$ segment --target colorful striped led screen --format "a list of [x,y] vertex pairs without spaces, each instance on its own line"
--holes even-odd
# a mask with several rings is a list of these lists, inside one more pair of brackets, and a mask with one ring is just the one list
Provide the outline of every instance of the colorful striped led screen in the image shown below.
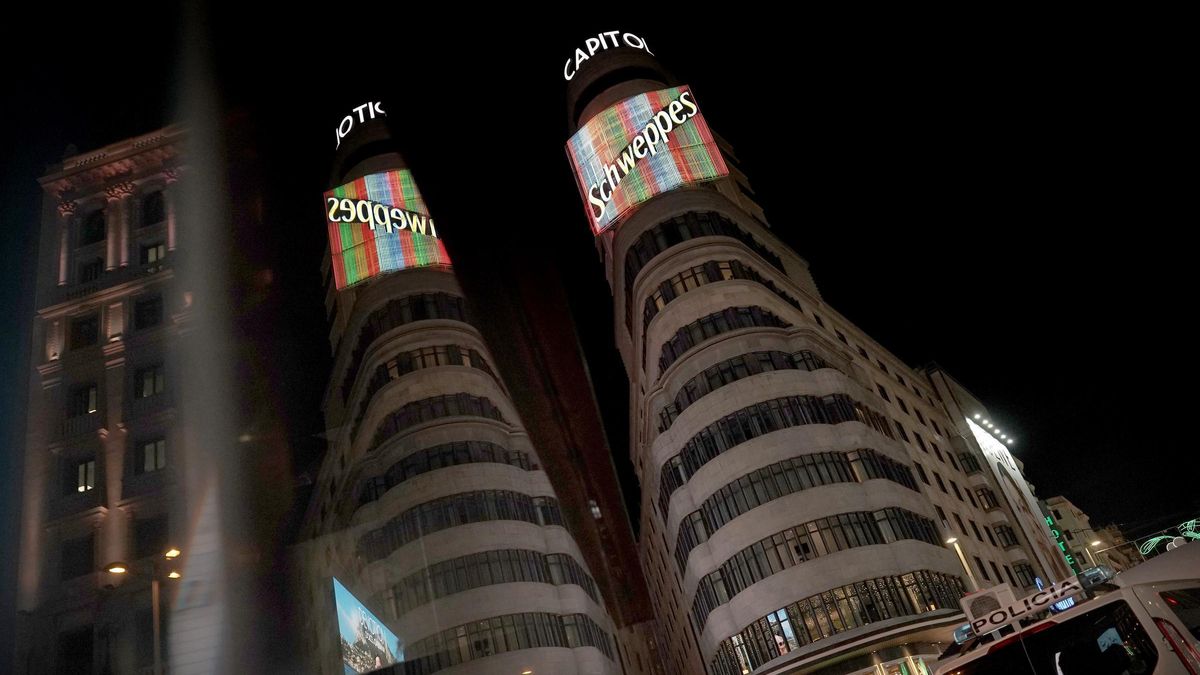
[[709,181],[728,175],[728,169],[689,87],[683,86],[646,93],[623,100],[593,117],[568,142],[566,148],[594,233],[599,234],[640,204],[655,196],[685,185]]
[[[443,242],[436,234],[426,208],[410,172],[404,169],[369,175],[326,192],[324,196],[335,283],[338,290],[357,284],[384,273],[418,267],[451,264]],[[406,212],[401,219],[385,218],[393,227],[375,221],[375,217],[361,218],[362,213],[341,209],[339,205],[349,203],[357,204],[362,201],[389,207],[382,210],[394,212],[394,208]],[[425,234],[409,229],[407,225],[411,218],[427,224]]]

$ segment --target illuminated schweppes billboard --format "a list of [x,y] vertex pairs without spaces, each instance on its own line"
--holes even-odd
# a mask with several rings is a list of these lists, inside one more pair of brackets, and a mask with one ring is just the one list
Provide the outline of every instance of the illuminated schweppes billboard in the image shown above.
[[685,85],[642,94],[623,100],[593,117],[567,142],[567,149],[594,233],[599,234],[640,204],[657,195],[685,185],[713,180],[728,175],[728,169],[689,87]]
[[418,267],[450,264],[448,255],[409,171],[402,169],[368,175],[326,192],[324,196],[335,283],[338,291],[384,273]]

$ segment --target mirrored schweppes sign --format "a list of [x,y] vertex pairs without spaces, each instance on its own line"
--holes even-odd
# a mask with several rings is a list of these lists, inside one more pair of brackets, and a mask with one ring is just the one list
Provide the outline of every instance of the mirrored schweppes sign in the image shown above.
[[439,237],[410,172],[406,168],[368,175],[328,191],[324,195],[335,285],[338,290],[360,283],[384,273],[426,266],[448,266],[450,261],[443,242]]
[[645,93],[625,99],[594,116],[568,141],[566,148],[594,233],[600,234],[637,206],[657,195],[691,184],[714,180],[728,175],[728,169],[689,87],[682,86]]

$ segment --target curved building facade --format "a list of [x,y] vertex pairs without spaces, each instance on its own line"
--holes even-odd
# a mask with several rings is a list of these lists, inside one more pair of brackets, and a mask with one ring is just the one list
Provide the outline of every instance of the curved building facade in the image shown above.
[[[956,432],[931,385],[825,303],[804,261],[774,235],[729,147],[716,136],[729,175],[705,182],[695,181],[645,198],[596,237],[614,298],[616,340],[630,379],[631,452],[642,489],[640,547],[668,656],[667,671],[719,675],[796,672],[920,672],[962,621],[957,600],[966,592],[1001,580],[996,562],[1011,560],[988,527],[1001,521],[1004,513],[985,514],[950,439]],[[596,55],[580,68],[569,86],[569,109],[574,130],[636,95],[681,86],[642,50],[618,49]]]
[[[342,672],[345,635],[340,640],[330,579],[336,578],[398,639],[400,664],[392,668],[402,673],[540,673],[602,675],[620,672],[611,621],[578,546],[565,525],[555,494],[477,328],[451,268],[438,263],[381,275],[341,290],[336,290],[326,257],[335,363],[325,401],[330,444],[317,478],[306,518],[307,542],[297,548],[306,593],[306,631],[316,672]],[[338,170],[334,185],[404,167],[401,158],[365,128],[366,141],[352,138],[341,150],[353,165]],[[372,671],[368,647],[355,657],[367,662],[346,664]]]

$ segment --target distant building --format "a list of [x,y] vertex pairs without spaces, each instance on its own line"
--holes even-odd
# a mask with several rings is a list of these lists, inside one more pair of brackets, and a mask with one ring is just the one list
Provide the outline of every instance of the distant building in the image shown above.
[[1088,515],[1064,496],[1054,496],[1046,499],[1044,509],[1046,516],[1052,519],[1061,535],[1065,550],[1082,569],[1105,564],[1117,572],[1127,569],[1141,561],[1141,556],[1114,525],[1094,530]]
[[[40,180],[44,195],[36,277],[25,464],[18,574],[16,673],[68,673],[130,672],[153,663],[153,622],[150,583],[132,572],[149,568],[186,527],[178,494],[181,478],[183,432],[177,423],[178,373],[169,346],[182,329],[187,308],[175,277],[177,182],[183,169],[181,130],[172,127],[68,157]],[[131,571],[123,575],[109,574],[108,566],[119,561]]]

